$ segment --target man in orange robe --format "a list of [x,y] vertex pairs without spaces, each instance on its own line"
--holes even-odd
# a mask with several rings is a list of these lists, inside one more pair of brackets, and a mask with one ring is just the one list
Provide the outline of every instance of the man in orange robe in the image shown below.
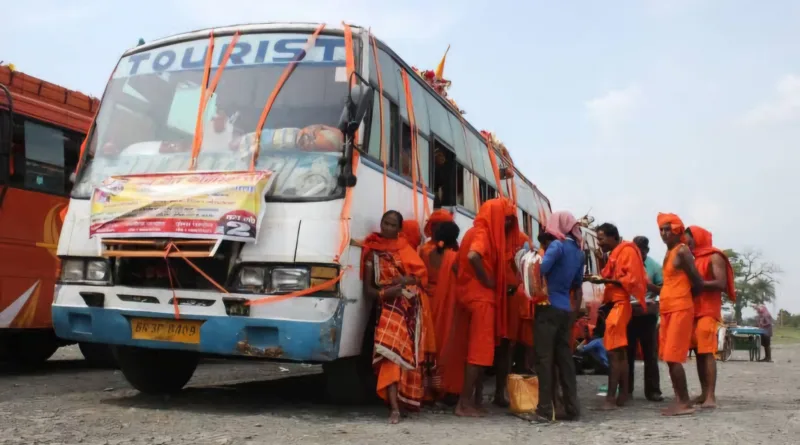
[[719,249],[712,246],[712,233],[698,226],[690,226],[686,231],[688,245],[695,257],[695,265],[703,280],[703,291],[695,298],[694,311],[694,335],[696,342],[697,367],[702,393],[692,402],[701,404],[701,408],[716,409],[715,387],[717,374],[715,354],[717,350],[718,339],[717,334],[718,326],[722,319],[722,292],[726,293],[731,301],[735,301],[736,295],[734,280],[734,273],[728,257]]
[[604,346],[607,351],[610,366],[606,399],[602,408],[606,410],[614,409],[625,404],[629,396],[628,384],[629,380],[628,360],[634,360],[636,357],[627,357],[627,349],[628,343],[627,330],[632,314],[631,296],[635,297],[644,308],[647,289],[647,276],[639,248],[634,243],[621,240],[617,227],[609,223],[604,223],[596,230],[598,243],[604,252],[609,252],[608,259],[602,273],[604,288],[604,304],[612,306],[605,321]]
[[683,366],[687,358],[691,345],[694,322],[694,305],[693,296],[699,293],[702,287],[702,280],[695,266],[694,259],[686,243],[685,227],[678,215],[659,213],[657,219],[660,235],[668,249],[663,266],[663,284],[660,296],[660,305],[659,354],[661,359],[667,363],[676,398],[661,414],[668,416],[694,414],[689,397],[686,376]]
[[507,335],[506,316],[505,250],[507,233],[517,225],[516,207],[504,197],[484,201],[475,219],[473,227],[465,234],[459,252],[457,267],[458,298],[460,303],[469,313],[467,360],[462,391],[455,412],[459,416],[478,417],[485,414],[480,405],[482,398],[482,383],[480,378],[486,368],[493,365],[496,338],[502,338]]

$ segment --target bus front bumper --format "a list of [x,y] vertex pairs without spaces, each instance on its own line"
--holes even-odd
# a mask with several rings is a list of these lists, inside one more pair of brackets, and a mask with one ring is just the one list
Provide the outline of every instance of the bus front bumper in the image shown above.
[[[211,313],[207,309],[195,310],[181,306],[177,321],[171,306],[160,311],[149,311],[139,307],[124,308],[94,307],[78,304],[64,304],[62,300],[77,303],[75,298],[63,298],[65,294],[79,293],[81,286],[59,286],[58,292],[62,298],[57,298],[52,308],[53,325],[58,336],[68,340],[161,349],[171,349],[195,351],[201,353],[228,356],[242,356],[306,362],[324,362],[334,360],[338,357],[344,307],[343,300],[326,298],[325,304],[330,316],[302,320],[279,317],[228,316]],[[186,336],[168,339],[169,335],[158,335],[159,339],[144,339],[145,335],[133,333],[135,321],[147,318],[149,326],[158,329],[171,329],[177,326],[195,326],[199,331],[199,338],[195,331],[190,339]],[[295,298],[300,314],[304,306],[312,307],[313,300],[324,300],[312,297],[308,299]]]

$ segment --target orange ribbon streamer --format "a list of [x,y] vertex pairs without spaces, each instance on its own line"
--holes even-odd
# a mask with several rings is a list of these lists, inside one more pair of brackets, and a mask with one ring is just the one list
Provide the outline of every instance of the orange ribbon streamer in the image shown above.
[[210,74],[213,55],[215,38],[211,30],[204,68],[203,83],[201,87],[201,93],[190,162],[189,170],[195,170],[197,160],[202,144],[204,134],[203,121],[207,105],[214,93],[235,46],[238,42],[239,38],[239,31],[235,33],[222,58],[220,63],[210,84],[208,82]]
[[383,212],[386,213],[387,209],[387,154],[383,122],[384,122],[383,90],[382,76],[378,54],[377,43],[375,37],[370,33],[370,37],[372,45],[372,52],[375,63],[377,79],[379,91],[379,108],[380,130],[380,142],[381,158],[383,165]]
[[261,137],[263,129],[275,100],[288,79],[294,71],[299,63],[304,59],[306,54],[315,44],[317,38],[326,25],[323,22],[314,32],[307,42],[303,50],[287,65],[277,83],[273,89],[263,109],[258,122],[255,134],[254,141],[255,145],[250,164],[250,171],[254,171],[260,150]]

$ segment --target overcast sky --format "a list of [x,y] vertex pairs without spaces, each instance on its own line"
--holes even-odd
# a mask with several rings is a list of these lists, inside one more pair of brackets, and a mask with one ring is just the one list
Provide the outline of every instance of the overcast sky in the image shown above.
[[659,211],[678,213],[687,224],[698,224],[712,231],[718,248],[758,249],[784,269],[778,289],[779,306],[800,312],[800,280],[795,273],[800,262],[793,224],[800,219],[796,168],[800,165],[800,2],[789,0],[759,2],[739,0],[479,1],[271,0],[140,0],[133,2],[98,0],[29,0],[3,5],[5,21],[0,29],[0,60],[15,63],[20,70],[99,97],[119,55],[141,37],[148,40],[204,27],[261,21],[322,21],[336,25],[342,20],[369,27],[410,64],[433,69],[449,43],[451,47],[444,76],[453,80],[452,95],[476,127],[497,132],[524,173],[551,199],[554,210],[567,209],[579,216],[589,210],[600,221],[617,223],[624,237],[649,236],[654,258],[661,259],[665,251],[657,233],[656,216]]

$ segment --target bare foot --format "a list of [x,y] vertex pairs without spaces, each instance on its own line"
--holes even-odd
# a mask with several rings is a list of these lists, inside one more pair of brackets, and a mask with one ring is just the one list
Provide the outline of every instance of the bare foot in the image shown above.
[[682,405],[684,404],[679,405],[675,404],[670,406],[664,410],[662,410],[662,416],[677,416],[690,415],[695,413],[695,409],[688,405]]
[[630,397],[629,395],[620,393],[617,398],[616,401],[616,405],[619,407],[623,407],[628,401]]
[[401,418],[401,413],[398,411],[394,411],[394,410],[390,412],[389,420],[389,424],[397,424],[400,422]]
[[716,399],[712,397],[708,397],[705,401],[701,406],[700,405],[701,409],[715,409],[717,408]]
[[700,395],[691,399],[691,404],[701,404],[705,402],[706,400],[706,396],[704,395]]
[[609,411],[618,409],[618,407],[615,401],[609,401],[607,400],[601,405],[600,410],[605,411]]
[[461,417],[483,417],[483,415],[476,407],[462,404],[460,403],[456,405],[455,411],[455,415]]

